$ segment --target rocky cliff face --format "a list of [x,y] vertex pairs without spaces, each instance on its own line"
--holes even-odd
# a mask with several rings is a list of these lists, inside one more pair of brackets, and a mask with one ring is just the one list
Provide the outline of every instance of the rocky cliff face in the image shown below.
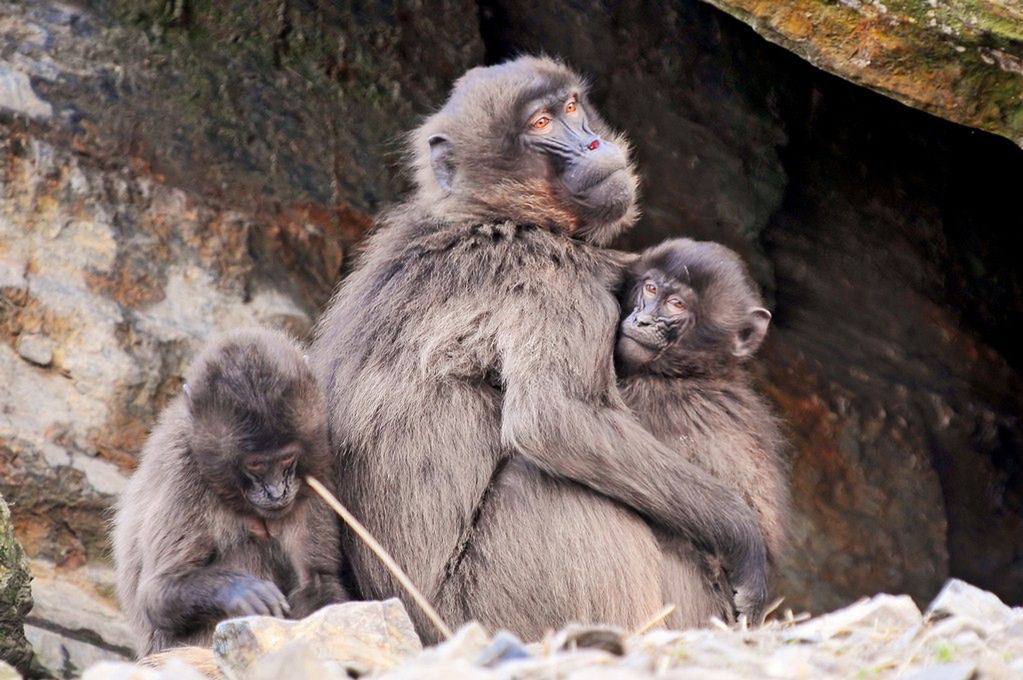
[[[644,219],[624,245],[638,247],[675,234],[720,240],[746,255],[770,299],[776,320],[761,362],[762,383],[790,427],[797,513],[794,557],[781,571],[789,605],[823,611],[882,589],[928,599],[950,573],[991,589],[1011,603],[1023,602],[1020,349],[1023,345],[1018,180],[1023,174],[1023,153],[1009,142],[930,117],[814,69],[714,8],[697,2],[544,3],[446,1],[440,8],[412,1],[384,4],[95,2],[85,5],[0,2],[0,491],[11,503],[15,530],[39,571],[56,582],[79,583],[97,612],[107,605],[105,517],[157,412],[180,387],[181,368],[204,337],[216,330],[258,320],[306,331],[375,212],[395,200],[405,185],[396,168],[401,133],[441,102],[452,80],[468,67],[528,50],[560,55],[593,78],[597,100],[614,124],[630,132],[644,177]],[[124,651],[115,629],[88,644],[115,657]]]

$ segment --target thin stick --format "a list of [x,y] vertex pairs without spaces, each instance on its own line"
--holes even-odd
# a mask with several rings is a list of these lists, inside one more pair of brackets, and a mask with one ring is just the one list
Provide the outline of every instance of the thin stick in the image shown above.
[[311,476],[307,476],[304,481],[326,502],[374,553],[388,569],[394,577],[411,596],[445,638],[452,638],[452,632],[429,602],[415,586],[406,574],[383,547],[355,517],[317,480]]
[[673,604],[669,604],[656,613],[653,617],[634,631],[633,635],[639,635],[646,632],[662,621],[675,611],[677,605]]
[[767,618],[777,610],[784,601],[784,597],[779,597],[773,601],[765,608],[764,613],[760,616],[761,625],[763,625],[767,622]]

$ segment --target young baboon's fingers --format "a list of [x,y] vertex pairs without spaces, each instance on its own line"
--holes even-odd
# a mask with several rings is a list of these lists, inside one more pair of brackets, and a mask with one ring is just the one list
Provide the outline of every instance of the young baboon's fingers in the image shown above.
[[251,604],[246,600],[244,595],[240,595],[230,600],[226,608],[226,613],[230,618],[234,618],[253,615],[256,613]]
[[253,614],[268,616],[272,614],[270,608],[255,588],[254,588],[247,591],[244,596],[245,601],[252,610]]
[[284,618],[288,610],[288,605],[286,599],[277,586],[273,583],[269,581],[259,581],[252,587],[257,593],[261,601],[269,610],[272,615],[279,618]]

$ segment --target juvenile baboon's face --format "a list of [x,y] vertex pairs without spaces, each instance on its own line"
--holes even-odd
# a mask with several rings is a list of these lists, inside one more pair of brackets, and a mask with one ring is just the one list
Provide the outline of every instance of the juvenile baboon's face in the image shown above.
[[193,453],[204,480],[223,502],[242,514],[271,518],[281,516],[289,512],[301,489],[301,478],[309,468],[308,461],[315,456],[294,432],[288,432],[279,427],[272,435],[237,413],[204,414],[196,420],[196,431],[193,437]]
[[242,514],[273,518],[286,514],[298,498],[305,494],[302,481],[307,474],[323,478],[329,468],[325,405],[320,387],[305,361],[287,339],[261,333],[213,344],[189,371],[186,399],[191,420],[190,449],[203,481],[227,506]]
[[300,484],[296,477],[297,462],[304,454],[302,444],[296,441],[288,443],[284,446],[261,451],[245,452],[240,455],[238,461],[240,489],[251,506],[259,513],[268,516],[286,513],[290,508],[296,497]]
[[668,275],[656,268],[648,268],[638,276],[631,296],[632,302],[631,310],[621,322],[617,350],[619,358],[630,366],[636,367],[645,365],[653,361],[671,344],[686,345],[689,333],[698,322],[696,313],[698,294],[686,281]]
[[555,61],[527,57],[495,66],[473,69],[459,80],[446,106],[427,121],[413,137],[421,201],[431,206],[441,206],[443,215],[472,219],[505,219],[553,227],[601,244],[635,221],[638,180],[628,157],[628,144],[624,137],[611,131],[588,100],[585,84],[577,75]]
[[675,375],[711,372],[751,356],[759,347],[765,336],[771,316],[764,308],[742,261],[735,252],[716,243],[678,239],[666,242],[643,253],[629,273],[621,300],[622,316],[616,350],[618,365],[630,373],[647,371]]

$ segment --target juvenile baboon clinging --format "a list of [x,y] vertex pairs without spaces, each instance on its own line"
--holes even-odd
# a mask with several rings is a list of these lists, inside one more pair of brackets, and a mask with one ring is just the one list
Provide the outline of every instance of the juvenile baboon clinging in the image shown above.
[[324,605],[347,599],[340,582],[338,527],[332,514],[316,500],[308,500],[302,477],[309,473],[324,479],[332,476],[322,392],[294,342],[282,333],[259,329],[228,333],[206,347],[188,370],[186,388],[165,410],[142,451],[138,468],[118,504],[112,533],[120,603],[136,633],[139,656],[177,645],[206,645],[218,620],[251,614],[303,616]]
[[[616,388],[611,354],[619,315],[615,295],[621,277],[619,259],[600,247],[634,222],[636,181],[623,138],[610,131],[591,105],[580,77],[548,59],[523,58],[497,66],[472,69],[457,82],[449,101],[409,138],[417,190],[405,203],[384,216],[353,273],[342,283],[319,323],[312,349],[312,364],[326,386],[332,443],[339,460],[338,495],[384,544],[452,623],[500,612],[499,623],[528,636],[566,620],[594,620],[629,625],[652,614],[660,600],[659,556],[650,529],[633,511],[722,555],[742,611],[758,612],[766,596],[766,552],[754,514],[739,495],[653,437],[626,408]],[[362,595],[376,598],[404,594],[365,548],[347,534],[343,541]],[[534,498],[561,484],[575,493],[568,516],[529,517],[515,498]],[[500,488],[506,464],[529,473],[513,475],[515,495]],[[430,639],[436,634],[420,616],[419,630]]]
[[[623,318],[616,350],[622,393],[628,406],[654,435],[723,482],[753,508],[767,544],[769,559],[776,561],[784,549],[789,500],[781,453],[784,441],[770,409],[754,389],[744,362],[757,350],[766,333],[771,316],[762,303],[739,255],[716,243],[676,239],[647,250],[629,269],[622,295]],[[679,606],[669,623],[679,627],[705,624],[709,616],[730,617],[734,609],[727,579],[714,574],[716,557],[683,536],[659,529],[656,534],[665,554],[664,597]]]

